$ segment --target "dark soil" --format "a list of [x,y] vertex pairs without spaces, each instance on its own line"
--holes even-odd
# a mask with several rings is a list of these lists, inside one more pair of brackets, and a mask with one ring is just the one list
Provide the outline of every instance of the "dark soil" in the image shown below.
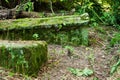
[[[49,61],[48,59],[48,64],[41,69],[37,77],[35,78],[31,78],[23,75],[12,73],[8,70],[1,68],[0,69],[0,80],[94,80],[92,79],[96,77],[100,80],[114,80],[118,78],[120,78],[120,71],[115,73],[112,77],[110,74],[111,66],[112,66],[114,62],[114,58],[113,57],[118,53],[117,50],[120,49],[118,46],[116,50],[114,47],[107,47],[109,46],[109,42],[108,38],[111,38],[111,35],[112,37],[115,31],[114,29],[107,27],[109,28],[103,28],[104,32],[100,32],[98,28],[93,28],[95,29],[90,28],[89,36],[90,46],[88,47],[83,46],[73,47],[73,53],[72,51],[70,56],[68,53],[68,50],[61,46],[62,45],[49,44],[48,47],[48,51],[49,57],[48,55]],[[68,69],[69,68],[76,68],[81,69],[88,68],[94,71],[94,74],[90,76],[87,77],[83,76],[76,76],[71,73]]]

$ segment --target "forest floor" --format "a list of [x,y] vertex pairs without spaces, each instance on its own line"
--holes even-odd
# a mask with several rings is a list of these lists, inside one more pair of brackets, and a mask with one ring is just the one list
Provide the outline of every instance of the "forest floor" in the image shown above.
[[[88,47],[84,46],[80,46],[74,47],[73,48],[72,56],[71,54],[70,56],[66,48],[62,47],[61,45],[51,44],[48,45],[48,61],[47,66],[43,67],[40,71],[37,77],[35,78],[30,78],[26,76],[18,74],[13,73],[8,70],[1,68],[0,69],[0,80],[116,80],[120,80],[120,71],[115,72],[114,75],[110,75],[111,66],[113,65],[115,61],[114,60],[114,56],[120,52],[116,52],[120,49],[120,47],[109,47],[109,38],[115,34],[116,30],[110,27],[104,27],[102,28],[90,28],[89,33],[89,38],[90,46]],[[70,72],[69,68],[75,68],[83,70],[83,69],[88,68],[94,71],[94,72],[95,73],[90,76],[84,77],[86,76],[79,76],[75,75]],[[95,78],[96,76],[96,79]]]

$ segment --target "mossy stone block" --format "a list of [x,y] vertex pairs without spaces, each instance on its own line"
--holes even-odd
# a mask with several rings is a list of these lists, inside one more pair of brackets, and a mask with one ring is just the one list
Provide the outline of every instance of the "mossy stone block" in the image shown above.
[[36,76],[39,71],[39,70],[43,64],[45,64],[47,61],[47,43],[44,41],[5,41],[7,40],[3,41],[1,39],[0,44],[0,66],[4,67],[8,69],[12,69],[12,71],[17,72],[31,76]]
[[[56,28],[54,29],[58,28],[59,30],[61,24],[63,27],[69,28],[70,26],[72,26],[84,24],[89,22],[89,17],[88,13],[85,13],[81,15],[74,15],[60,16],[51,17],[41,18],[26,18],[20,19],[8,20],[4,20],[0,21],[0,31],[16,30],[22,30],[27,29],[38,28],[36,29],[41,28],[48,28],[46,29],[52,28]],[[69,27],[67,27],[68,25]]]

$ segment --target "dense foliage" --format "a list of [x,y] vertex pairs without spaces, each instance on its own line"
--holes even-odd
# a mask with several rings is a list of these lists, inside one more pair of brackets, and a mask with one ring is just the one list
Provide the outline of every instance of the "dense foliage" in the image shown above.
[[[120,1],[118,0],[0,0],[0,4],[3,6],[8,8],[12,8],[16,6],[17,5],[23,6],[21,7],[23,8],[24,6],[24,10],[30,11],[34,9],[35,10],[37,10],[41,8],[42,8],[41,5],[45,8],[49,8],[50,7],[52,12],[54,12],[54,8],[56,11],[56,8],[61,9],[72,10],[74,7],[76,12],[82,14],[80,13],[88,12],[91,18],[92,22],[96,21],[99,22],[99,21],[105,24],[114,26],[118,28],[118,29],[120,28],[118,24],[119,24],[120,20]],[[40,8],[39,7],[40,5]]]
[[[18,11],[33,11],[48,12],[52,12],[54,14],[58,12],[59,11],[68,12],[74,14],[81,14],[86,12],[89,13],[90,19],[90,26],[97,26],[101,23],[105,25],[109,25],[114,27],[120,30],[120,1],[118,0],[0,0],[0,5],[1,3],[2,7],[11,8],[13,8],[17,6]],[[88,45],[88,31],[81,31],[75,30],[77,31],[71,31],[71,34],[65,34],[67,33],[59,34],[57,36],[58,42],[62,42],[62,44],[63,44],[70,41],[71,42],[74,44],[81,44]],[[114,45],[114,43],[119,43],[119,34],[118,32],[118,37],[113,37],[115,38],[111,40],[111,45]],[[81,34],[82,38],[80,39],[77,35]],[[72,35],[69,40],[65,37],[71,36]],[[66,38],[67,39],[63,40],[62,39]],[[83,43],[78,43],[81,42]],[[63,37],[64,35],[64,38]],[[65,41],[67,42],[64,42]],[[85,42],[82,42],[83,41]]]

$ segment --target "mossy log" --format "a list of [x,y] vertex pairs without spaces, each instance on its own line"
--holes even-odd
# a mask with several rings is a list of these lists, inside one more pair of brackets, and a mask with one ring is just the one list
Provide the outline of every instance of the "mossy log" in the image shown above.
[[3,9],[1,10],[0,11],[0,19],[11,19],[16,18],[17,13],[15,9]]
[[0,10],[0,19],[2,20],[7,19],[11,19],[24,18],[40,18],[41,16],[39,13],[35,12],[31,12],[23,11],[19,11],[15,8],[11,9],[4,9]]
[[47,46],[46,42],[42,41],[4,41],[0,40],[1,44],[0,42],[0,66],[10,69],[11,69],[15,72],[17,72],[28,75],[32,76],[36,76],[41,66],[47,62]]

